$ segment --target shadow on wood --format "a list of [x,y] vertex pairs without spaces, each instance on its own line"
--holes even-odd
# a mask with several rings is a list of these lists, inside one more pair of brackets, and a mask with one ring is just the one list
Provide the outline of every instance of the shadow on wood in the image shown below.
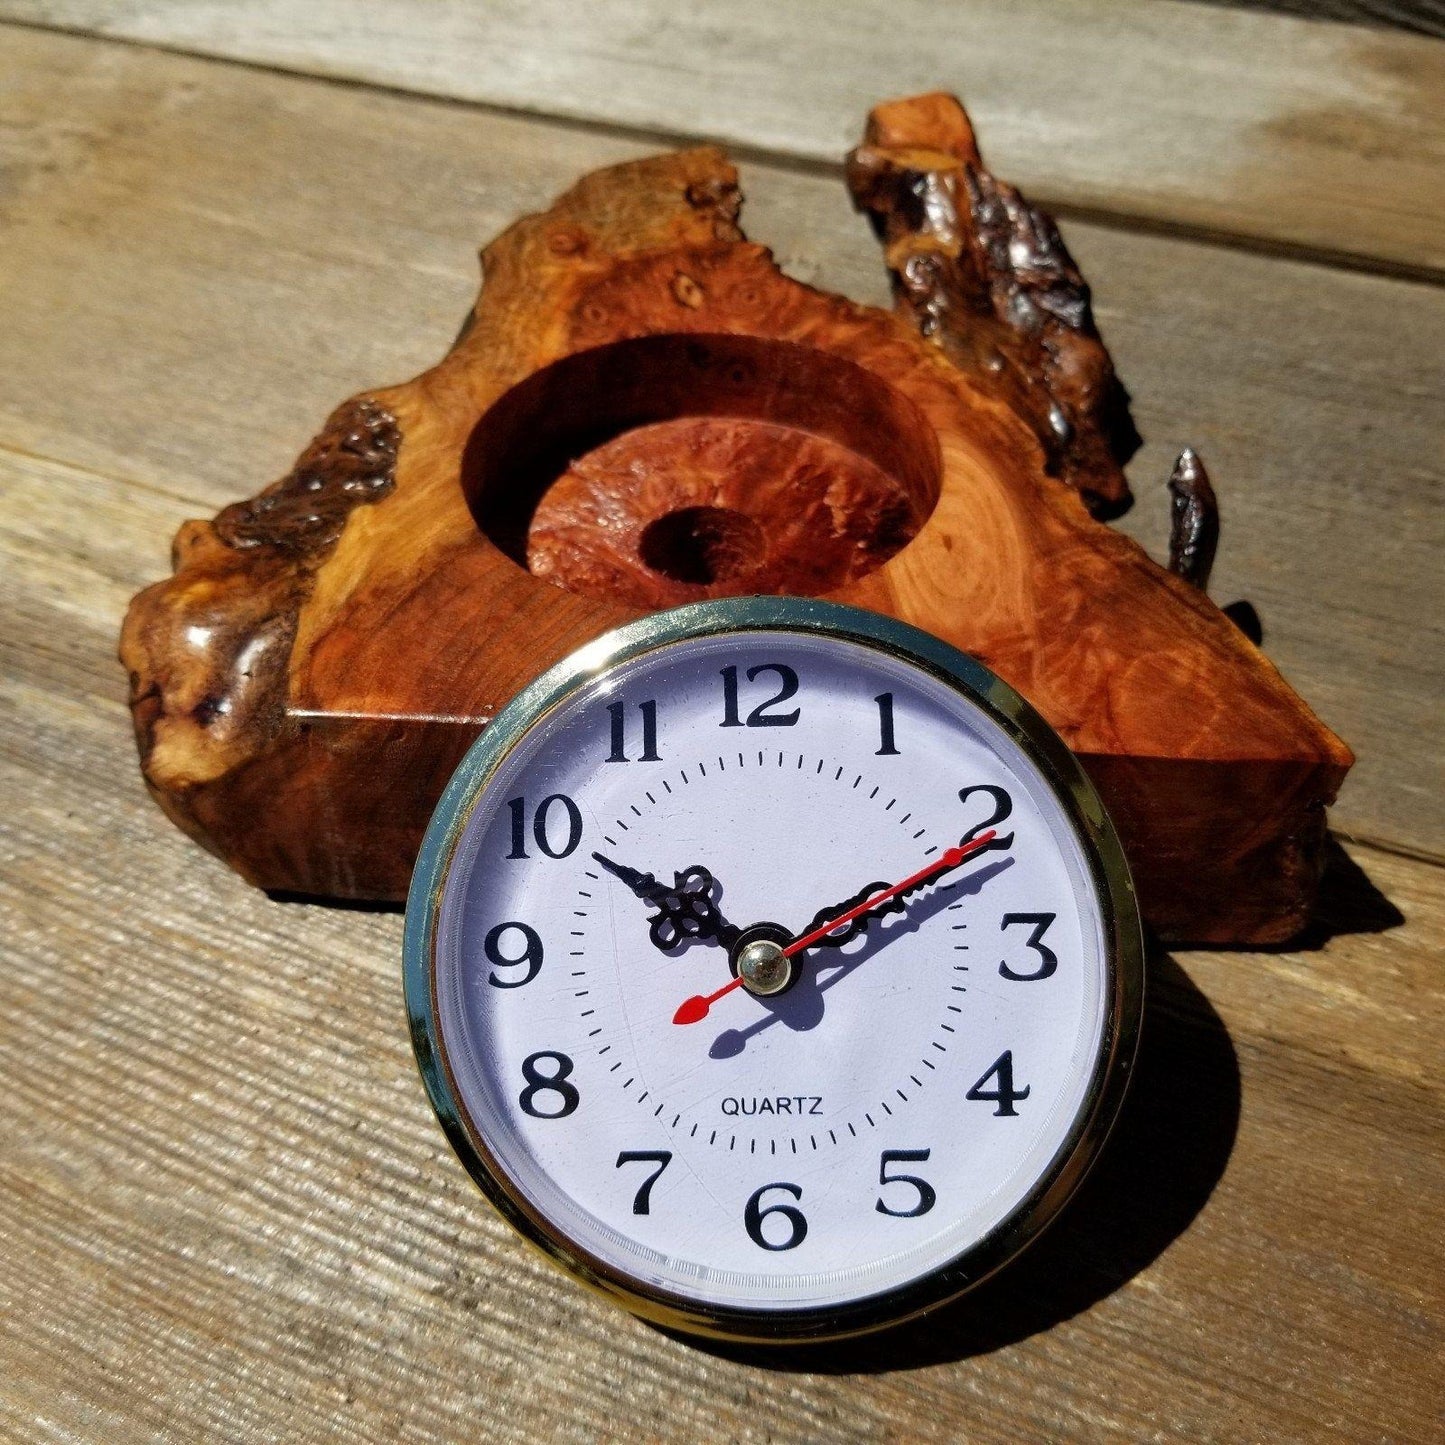
[[1402,926],[1406,920],[1404,914],[1373,882],[1332,834],[1326,841],[1322,874],[1313,912],[1304,930],[1288,943],[1272,947],[1255,945],[1255,951],[1282,952],[1313,951],[1323,948],[1334,938],[1342,935],[1380,933]]
[[1104,1300],[1144,1269],[1190,1226],[1223,1174],[1235,1141],[1241,1106],[1240,1076],[1234,1048],[1221,1019],[1169,954],[1157,949],[1151,957],[1141,1048],[1130,1094],[1100,1161],[1060,1219],[1021,1258],[956,1303],[887,1332],[862,1339],[778,1350],[703,1341],[700,1347],[734,1360],[768,1368],[832,1374],[867,1373],[917,1368],[990,1352],[1054,1326]]

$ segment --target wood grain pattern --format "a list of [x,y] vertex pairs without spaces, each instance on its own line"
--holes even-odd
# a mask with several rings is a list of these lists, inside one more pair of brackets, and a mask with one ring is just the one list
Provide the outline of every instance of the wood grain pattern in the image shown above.
[[930,0],[811,0],[783,5],[747,0],[680,8],[666,0],[578,5],[569,0],[504,0],[482,7],[465,0],[380,0],[361,9],[342,0],[128,0],[0,0],[0,16],[534,113],[565,116],[614,130],[699,138],[835,169],[854,138],[857,116],[887,96],[945,87],[960,94],[989,142],[993,163],[1036,201],[1063,212],[1100,214],[1380,263],[1439,279],[1445,260],[1445,48],[1416,37],[1159,0],[1076,0],[1063,23],[1052,0],[956,0],[942,17]]
[[499,1225],[449,1154],[416,1081],[402,1018],[399,915],[278,904],[251,890],[169,828],[136,784],[112,643],[120,613],[187,499],[0,450],[0,839],[0,920],[8,945],[0,1034],[0,1429],[15,1440],[691,1440],[1221,1439],[1430,1441],[1434,1435],[1443,1300],[1440,1033],[1445,871],[1366,848],[1339,855],[1331,882],[1333,936],[1313,953],[1157,955],[1136,1089],[1098,1173],[1058,1229],[976,1302],[893,1338],[771,1361],[745,1351],[700,1350],[627,1319],[559,1277]]
[[[474,245],[519,212],[541,206],[583,168],[648,153],[639,144],[421,102],[12,28],[0,53],[0,141],[14,201],[0,223],[8,265],[0,271],[0,442],[114,475],[147,479],[193,499],[188,515],[208,514],[282,472],[337,397],[422,368],[444,350],[475,293]],[[1445,297],[1437,289],[1076,223],[1066,237],[1094,284],[1101,323],[1131,384],[1146,446],[1131,468],[1139,504],[1119,525],[1163,559],[1170,525],[1165,477],[1183,444],[1201,448],[1220,493],[1225,527],[1211,590],[1220,601],[1249,596],[1264,614],[1267,653],[1362,757],[1336,809],[1336,827],[1393,846],[1445,857],[1445,759],[1417,747],[1432,726],[1445,663],[1439,554],[1445,544],[1437,422],[1427,399],[1445,393]],[[746,170],[747,224],[795,277],[882,304],[889,294],[875,246],[836,182],[755,165]],[[54,96],[65,95],[70,122],[53,122]],[[151,572],[163,571],[164,546],[158,537]],[[267,260],[258,258],[256,235],[264,223]]]

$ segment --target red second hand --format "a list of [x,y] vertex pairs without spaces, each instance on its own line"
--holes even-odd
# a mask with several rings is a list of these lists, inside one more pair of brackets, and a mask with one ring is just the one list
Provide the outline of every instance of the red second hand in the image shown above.
[[[837,929],[924,881],[934,874],[957,866],[972,854],[981,850],[996,837],[996,830],[991,829],[964,845],[947,850],[939,858],[902,881],[864,901],[817,929],[795,940],[782,950],[782,956],[790,958],[814,944]],[[743,984],[742,976],[737,976],[710,995],[692,997],[684,1001],[674,1015],[673,1023],[681,1025],[694,1023],[705,1017],[713,1004]]]

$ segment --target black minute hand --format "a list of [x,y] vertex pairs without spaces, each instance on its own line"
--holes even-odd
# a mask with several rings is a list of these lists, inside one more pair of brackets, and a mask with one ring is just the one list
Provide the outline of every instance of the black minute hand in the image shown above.
[[[903,887],[892,889],[884,882],[869,883],[850,898],[819,911],[798,936],[813,938],[811,946],[835,948],[843,946],[865,931],[872,921],[890,913],[906,912],[911,895],[936,884],[943,873],[955,868],[970,855],[986,851],[995,837],[991,829],[987,834],[948,852],[931,871],[906,882]],[[832,932],[820,932],[830,919],[839,919],[850,913],[854,915]],[[868,900],[886,892],[887,896],[864,912],[858,907]]]
[[653,874],[644,873],[594,852],[592,856],[599,864],[625,884],[637,897],[659,910],[650,919],[650,938],[658,949],[668,953],[690,938],[714,940],[730,948],[739,936],[740,930],[724,918],[713,899],[715,880],[707,868],[696,864],[675,873],[672,887],[660,883]]

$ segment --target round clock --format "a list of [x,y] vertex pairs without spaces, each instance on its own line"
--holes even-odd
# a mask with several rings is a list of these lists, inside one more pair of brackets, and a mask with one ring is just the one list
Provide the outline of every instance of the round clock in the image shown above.
[[439,804],[416,870],[406,917],[406,997],[421,1074],[446,1134],[481,1188],[523,1234],[584,1280],[645,1317],[685,1330],[751,1340],[825,1338],[882,1327],[968,1290],[1022,1248],[1061,1209],[1097,1153],[1120,1104],[1135,1049],[1143,989],[1140,926],[1127,868],[1099,800],[1064,745],[1011,689],[976,662],[924,633],[870,613],[792,597],[709,601],[649,617],[606,636],[547,672],[501,712],[468,754]]

